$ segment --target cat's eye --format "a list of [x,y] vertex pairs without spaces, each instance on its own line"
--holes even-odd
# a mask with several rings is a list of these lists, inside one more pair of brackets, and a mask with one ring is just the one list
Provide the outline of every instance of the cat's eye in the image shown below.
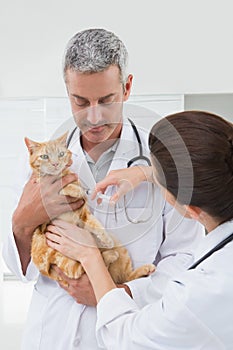
[[40,158],[44,159],[48,159],[50,157],[46,154],[42,154],[41,156],[40,154]]
[[61,157],[63,157],[65,153],[63,152],[64,151],[60,152],[58,156]]

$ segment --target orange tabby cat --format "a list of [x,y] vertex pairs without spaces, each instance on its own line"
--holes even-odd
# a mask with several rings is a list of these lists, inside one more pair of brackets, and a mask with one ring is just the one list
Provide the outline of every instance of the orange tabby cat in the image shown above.
[[[106,265],[111,273],[113,280],[117,283],[121,283],[150,274],[155,270],[155,266],[151,264],[145,265],[134,270],[132,268],[132,264],[127,249],[123,247],[110,235],[106,232],[100,223],[91,213],[88,207],[86,195],[78,180],[65,186],[60,192],[61,195],[65,195],[85,200],[84,204],[80,209],[64,213],[56,217],[88,230],[94,235]],[[41,143],[25,138],[25,142],[30,154],[30,165],[39,183],[41,177],[47,175],[55,175],[61,177],[71,172],[67,167],[70,163],[72,154],[66,147],[66,141],[67,133],[56,139]],[[36,228],[33,234],[32,241],[31,252],[32,260],[42,274],[55,280],[60,280],[55,271],[51,266],[56,265],[70,278],[78,279],[84,272],[83,268],[79,262],[66,257],[59,252],[47,246],[44,233],[49,222],[46,222]]]

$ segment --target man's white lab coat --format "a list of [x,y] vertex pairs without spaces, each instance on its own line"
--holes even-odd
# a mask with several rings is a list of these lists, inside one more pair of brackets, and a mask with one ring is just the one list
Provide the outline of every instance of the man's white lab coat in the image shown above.
[[[163,259],[158,269],[160,271],[158,281],[158,289],[163,287],[166,283],[167,277],[193,260],[192,253],[192,248],[198,244],[199,238],[196,232],[204,229],[200,225],[190,220],[183,218],[165,203],[158,187],[145,182],[126,196],[127,210],[128,217],[133,220],[146,220],[146,222],[136,224],[128,221],[123,199],[118,203],[116,209],[107,203],[98,206],[96,201],[90,201],[90,207],[94,215],[101,221],[105,228],[115,234],[128,249],[135,267]],[[24,335],[22,350],[46,350],[50,349],[59,350],[98,350],[95,333],[96,317],[96,308],[80,305],[55,282],[39,274],[32,262],[29,264],[25,277],[22,273],[18,251],[12,234],[4,246],[4,258],[10,269],[23,281],[37,280],[35,284]],[[109,171],[126,167],[129,160],[138,155],[138,144],[133,129],[127,120],[123,127],[121,138],[111,165]],[[73,159],[72,170],[78,174],[80,180],[85,187],[91,189],[95,188],[95,181],[85,158],[77,132],[71,142],[70,149],[73,153]],[[147,133],[138,128],[143,146],[144,154],[149,157],[147,142]],[[22,186],[30,175],[29,169],[21,179]],[[109,195],[114,191],[114,187],[108,187],[106,194]],[[133,280],[130,284],[133,291],[137,286]],[[145,164],[140,161],[136,164]],[[143,284],[148,279],[144,278]]]

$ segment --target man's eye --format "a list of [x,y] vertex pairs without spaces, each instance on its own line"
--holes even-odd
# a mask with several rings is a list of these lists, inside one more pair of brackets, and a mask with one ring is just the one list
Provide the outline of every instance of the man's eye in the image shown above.
[[75,104],[80,107],[85,107],[89,105],[89,102],[84,100],[75,99]]
[[48,159],[50,157],[46,154],[42,154],[41,156],[40,154],[40,158],[44,159]]
[[65,153],[63,152],[64,151],[60,152],[58,156],[61,157],[63,157]]
[[83,103],[77,102],[75,102],[76,105],[80,107],[84,107],[88,106],[88,103],[86,102],[81,102]]
[[114,102],[113,99],[108,98],[108,99],[101,100],[100,99],[99,104],[109,105],[113,103]]

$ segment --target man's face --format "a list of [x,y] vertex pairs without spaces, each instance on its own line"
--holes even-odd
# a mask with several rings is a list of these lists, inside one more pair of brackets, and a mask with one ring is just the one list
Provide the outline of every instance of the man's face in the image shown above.
[[120,79],[119,67],[115,66],[110,66],[109,68],[101,72],[93,73],[82,73],[71,70],[67,70],[66,75],[66,85],[74,118],[82,133],[82,137],[86,141],[91,143],[98,144],[106,140],[119,137],[122,121],[122,113],[123,101],[127,100],[129,96],[132,82],[132,76],[129,76],[124,89]]

